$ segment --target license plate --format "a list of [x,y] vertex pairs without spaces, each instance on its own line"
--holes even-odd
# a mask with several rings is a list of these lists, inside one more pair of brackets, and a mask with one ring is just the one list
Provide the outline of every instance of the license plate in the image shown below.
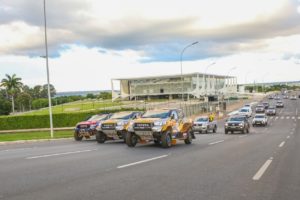
[[152,136],[152,132],[150,131],[138,131],[136,132],[139,136],[143,137],[147,137]]

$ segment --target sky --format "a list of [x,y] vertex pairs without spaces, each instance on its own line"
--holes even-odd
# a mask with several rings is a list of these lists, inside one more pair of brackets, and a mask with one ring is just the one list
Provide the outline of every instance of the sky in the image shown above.
[[[239,83],[286,81],[298,81],[300,72],[300,0],[185,0],[112,0],[108,1],[98,0],[46,0],[47,26],[49,57],[50,81],[55,87],[58,92],[69,91],[103,90],[111,89],[111,79],[116,78],[180,74],[181,69],[180,57],[183,49],[194,42],[199,42],[187,48],[182,55],[182,61],[183,73],[204,72],[215,74],[236,76]],[[43,0],[0,0],[0,79],[4,78],[5,74],[15,74],[22,79],[23,83],[32,86],[47,83],[46,70],[45,52]]]

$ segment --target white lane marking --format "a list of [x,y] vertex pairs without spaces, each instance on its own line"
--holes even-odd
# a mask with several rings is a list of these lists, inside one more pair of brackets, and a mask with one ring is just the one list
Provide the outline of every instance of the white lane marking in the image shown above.
[[294,133],[295,132],[291,132],[292,136]]
[[286,119],[290,119],[290,116],[287,116]]
[[291,137],[289,136],[285,137],[288,139]]
[[293,119],[295,119],[294,115],[292,118]]
[[284,140],[283,143],[282,141],[278,147],[280,148],[284,146],[285,142]]
[[273,117],[270,117],[270,119],[273,119]]
[[34,147],[31,147],[27,148],[22,148],[10,149],[0,150],[0,152],[5,152],[16,151],[20,151],[36,148]]
[[300,119],[300,117],[297,118]]
[[116,167],[119,169],[132,166],[135,165],[136,165],[148,162],[159,159],[167,157],[169,155],[164,155],[160,156],[144,160],[128,164],[123,165]]
[[282,116],[281,119],[284,119],[284,116]]
[[92,149],[88,150],[84,150],[78,151],[66,152],[53,154],[49,154],[37,156],[27,157],[24,159],[32,159],[43,158],[56,156],[67,155],[72,154],[83,153],[88,152],[95,151],[98,149]]
[[298,108],[296,108],[296,115],[298,115]]
[[266,161],[258,171],[253,177],[252,179],[255,180],[255,181],[260,180],[260,179],[263,175],[272,162],[273,161],[273,157],[272,157]]
[[276,117],[275,120],[276,120],[280,117]]
[[211,145],[212,145],[224,142],[226,140],[221,140],[219,141],[214,142],[208,144]]
[[247,137],[249,135],[242,135],[244,136],[239,136],[239,138]]

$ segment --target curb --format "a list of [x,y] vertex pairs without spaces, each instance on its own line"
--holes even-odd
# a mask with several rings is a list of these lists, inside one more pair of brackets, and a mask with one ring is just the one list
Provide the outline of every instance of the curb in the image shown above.
[[59,138],[57,139],[43,139],[27,140],[20,140],[14,141],[0,142],[0,146],[15,144],[25,144],[30,143],[45,142],[58,141],[69,140],[73,140],[73,138]]

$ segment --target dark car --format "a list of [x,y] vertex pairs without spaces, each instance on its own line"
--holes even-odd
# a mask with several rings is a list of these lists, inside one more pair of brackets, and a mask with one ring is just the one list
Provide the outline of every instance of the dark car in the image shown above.
[[87,139],[96,134],[96,128],[101,122],[110,118],[112,114],[97,114],[99,115],[94,115],[90,117],[86,120],[78,123],[77,124],[74,131],[74,138],[76,141],[80,141],[84,137]]
[[266,102],[261,103],[264,105],[265,109],[268,109],[269,105],[269,104],[270,103]]
[[225,134],[228,134],[228,132],[234,133],[236,131],[240,132],[244,134],[245,133],[249,133],[250,128],[250,124],[247,117],[246,116],[242,116],[238,115],[237,116],[233,116],[228,119],[225,124]]
[[258,113],[265,113],[265,106],[263,105],[258,105],[257,107],[256,105],[255,112]]
[[276,115],[276,107],[274,106],[268,106],[270,107],[266,110],[266,114],[269,115]]
[[284,107],[284,103],[281,101],[277,101],[276,106],[278,108],[283,108]]

